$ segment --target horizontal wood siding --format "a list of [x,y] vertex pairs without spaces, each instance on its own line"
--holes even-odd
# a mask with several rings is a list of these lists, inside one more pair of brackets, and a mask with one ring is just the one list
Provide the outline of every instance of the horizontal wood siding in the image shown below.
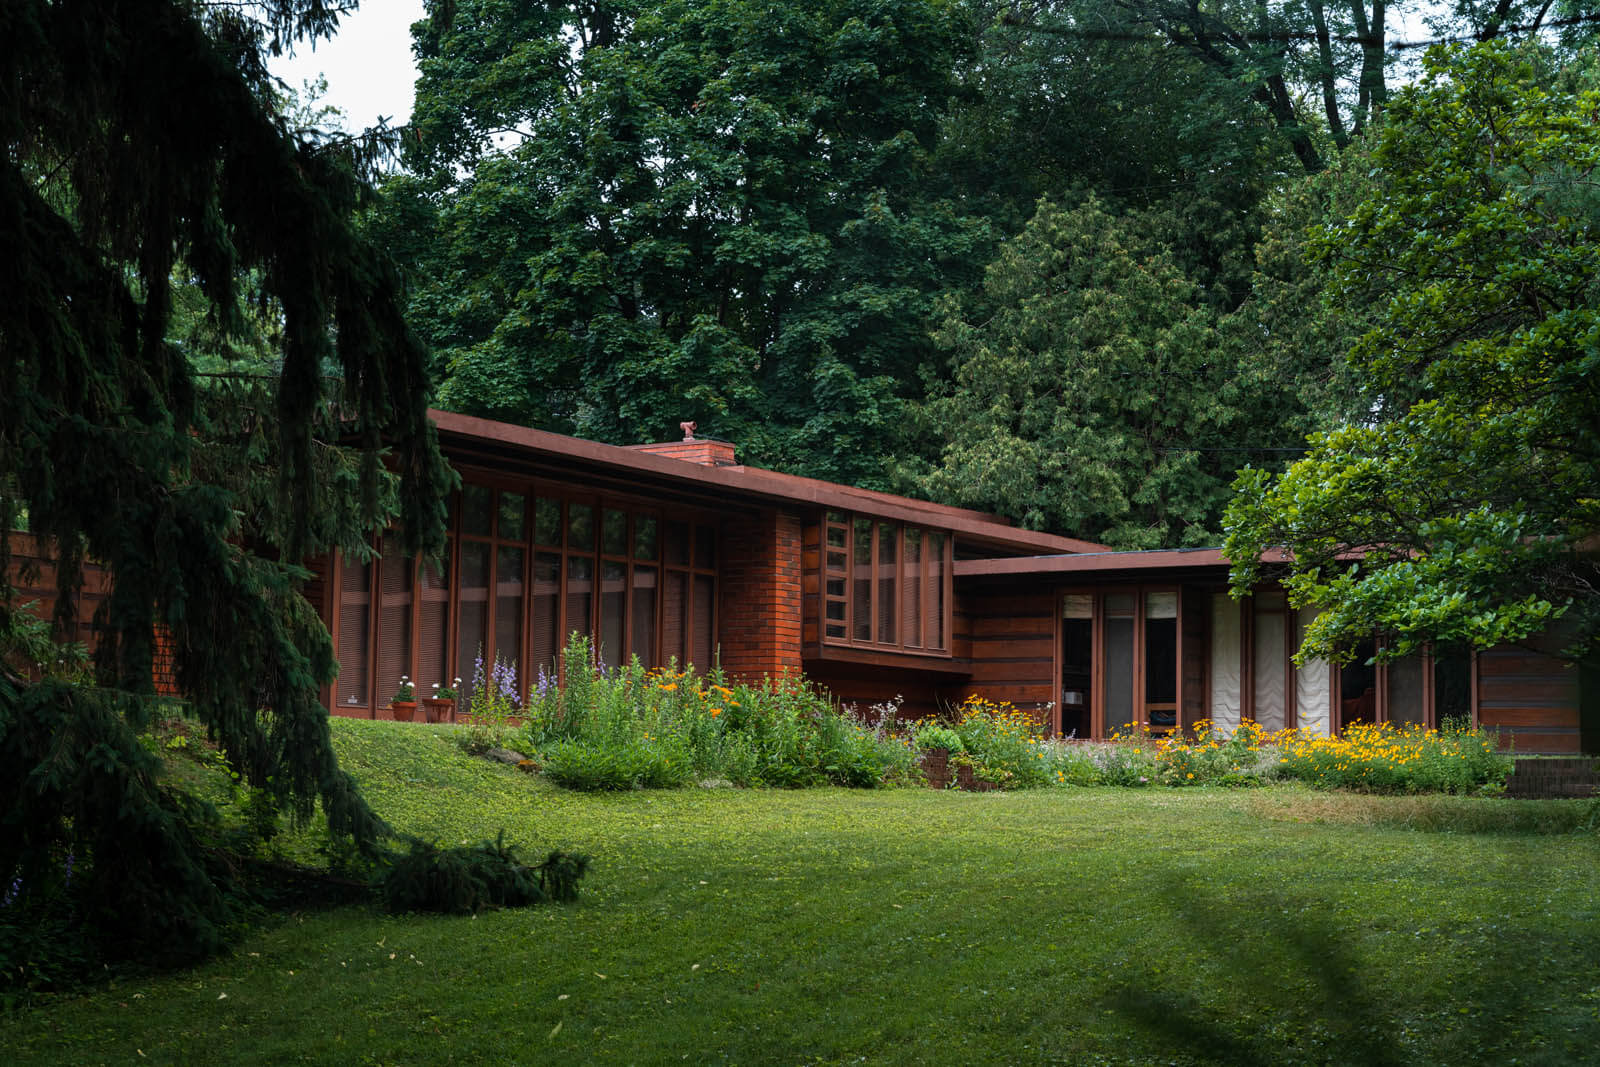
[[1056,628],[1055,615],[1058,596],[1054,589],[1028,591],[968,589],[961,606],[968,629],[971,680],[957,691],[961,700],[972,694],[991,700],[1008,702],[1023,710],[1041,711],[1056,699]]
[[857,711],[870,718],[876,718],[873,708],[900,700],[899,718],[904,721],[937,716],[954,704],[953,687],[941,687],[916,671],[879,669],[865,672],[851,666],[837,665],[827,661],[819,661],[808,666],[807,678],[825,691],[836,704],[842,706],[854,705]]
[[1580,700],[1579,671],[1554,656],[1519,648],[1499,648],[1481,652],[1478,661],[1478,707],[1481,726],[1501,729],[1520,753],[1566,753],[1580,751]]

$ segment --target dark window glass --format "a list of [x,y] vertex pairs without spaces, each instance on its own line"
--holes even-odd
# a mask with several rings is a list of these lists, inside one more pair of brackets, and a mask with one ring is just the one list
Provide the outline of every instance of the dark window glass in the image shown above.
[[628,555],[627,514],[620,510],[607,508],[603,512],[602,535],[602,552],[607,555],[622,556]]
[[626,649],[624,645],[627,565],[623,563],[612,561],[602,561],[600,644],[598,653],[602,662],[613,665],[626,662]]
[[501,546],[497,551],[495,582],[495,658],[512,667],[517,673],[519,687],[521,683],[521,660],[524,549],[518,547]]
[[657,561],[659,554],[658,531],[658,521],[654,516],[635,516],[633,556],[636,560]]
[[462,488],[460,497],[463,533],[474,536],[489,536],[491,532],[493,494],[491,490],[481,486],[467,485]]
[[714,527],[706,526],[697,526],[695,530],[695,543],[694,548],[695,566],[700,569],[710,570],[714,569],[716,561],[716,531]]
[[886,644],[894,644],[898,641],[897,586],[897,544],[896,527],[891,524],[884,523],[878,525],[878,573],[877,620],[876,642]]
[[571,503],[568,507],[567,547],[574,550],[585,551],[592,551],[594,547],[594,509],[591,505]]
[[534,531],[536,543],[543,546],[561,546],[562,540],[561,501],[555,499],[537,498],[535,509]]
[[852,594],[852,635],[854,640],[869,643],[872,639],[872,539],[873,523],[868,519],[855,519],[853,533]]
[[563,643],[574,632],[589,636],[592,632],[592,613],[594,589],[594,560],[586,557],[567,557],[567,591],[566,622],[563,634]]
[[555,553],[539,552],[534,557],[532,608],[530,615],[531,660],[529,666],[528,684],[530,689],[537,687],[540,669],[549,678],[555,676],[557,655],[562,642],[559,600],[561,569],[561,555]]
[[666,562],[670,565],[688,566],[690,556],[689,541],[689,525],[683,522],[670,521],[665,524],[665,542],[664,549]]
[[465,709],[472,695],[474,674],[481,660],[485,677],[489,667],[489,592],[490,544],[463,541],[458,547],[461,563],[459,578],[459,618],[456,669],[463,679],[461,709]]
[[631,592],[631,624],[632,636],[630,654],[637,657],[645,668],[658,666],[655,650],[658,572],[655,567],[634,566]]
[[506,540],[521,541],[525,538],[527,501],[524,495],[504,492],[499,495],[497,537]]

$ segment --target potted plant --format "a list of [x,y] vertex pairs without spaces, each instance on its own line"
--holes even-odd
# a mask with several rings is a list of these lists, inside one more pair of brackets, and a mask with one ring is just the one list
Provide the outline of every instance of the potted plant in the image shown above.
[[457,676],[449,686],[443,686],[434,682],[432,695],[424,700],[426,722],[433,723],[449,721],[453,722],[455,718],[455,710],[461,679]]
[[400,686],[389,704],[394,720],[408,722],[413,720],[416,707],[414,686],[410,681],[408,676],[402,676]]

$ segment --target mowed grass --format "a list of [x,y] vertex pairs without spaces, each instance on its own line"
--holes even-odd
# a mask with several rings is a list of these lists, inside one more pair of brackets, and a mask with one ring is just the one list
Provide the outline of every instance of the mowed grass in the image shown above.
[[1575,1063],[1600,1055],[1600,849],[1581,803],[1311,794],[1295,786],[1254,791],[1065,789],[1006,793],[691,790],[593,796],[565,793],[515,770],[461,756],[443,729],[339,721],[339,748],[374,804],[402,829],[453,842],[506,833],[517,844],[585,850],[595,857],[579,903],[461,918],[389,917],[361,907],[296,914],[245,939],[231,955],[193,971],[122,981],[89,995],[49,1000],[0,1021],[0,1061],[74,1063],[1194,1063]]

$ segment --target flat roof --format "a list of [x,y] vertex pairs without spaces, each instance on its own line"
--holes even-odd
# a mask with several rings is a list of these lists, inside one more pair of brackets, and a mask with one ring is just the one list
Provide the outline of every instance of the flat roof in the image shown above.
[[490,443],[532,457],[553,460],[570,466],[575,462],[625,473],[651,484],[704,491],[711,490],[758,501],[848,511],[947,530],[960,535],[964,543],[1032,553],[1109,553],[1107,546],[1084,540],[1017,528],[1002,519],[980,512],[743,465],[713,466],[452,412],[431,409],[428,414],[439,430],[442,446],[451,441]]
[[1062,555],[1045,555],[999,559],[957,561],[954,568],[955,577],[1077,575],[1111,572],[1226,568],[1231,563],[1216,546],[1202,548],[1135,551],[1114,551],[1110,550]]

